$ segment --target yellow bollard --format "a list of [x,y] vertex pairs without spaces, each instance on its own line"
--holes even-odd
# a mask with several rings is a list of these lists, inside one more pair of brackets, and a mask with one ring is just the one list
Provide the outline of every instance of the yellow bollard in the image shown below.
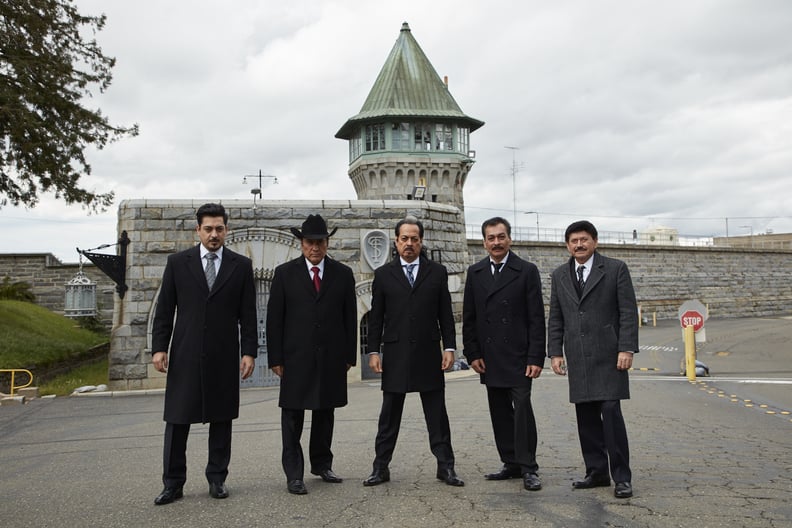
[[685,355],[686,361],[686,373],[689,381],[696,381],[695,362],[696,358],[695,343],[695,331],[693,325],[687,325],[684,330]]

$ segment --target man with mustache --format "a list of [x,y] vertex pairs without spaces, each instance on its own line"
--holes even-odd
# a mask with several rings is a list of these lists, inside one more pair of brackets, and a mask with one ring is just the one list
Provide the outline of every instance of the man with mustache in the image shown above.
[[489,256],[468,268],[464,294],[463,325],[464,353],[473,369],[480,374],[481,383],[486,386],[489,407],[496,447],[503,465],[498,471],[484,475],[486,480],[503,480],[522,477],[524,489],[531,491],[542,489],[536,459],[537,437],[536,423],[531,403],[532,380],[540,376],[545,361],[545,321],[540,274],[535,265],[522,259],[511,251],[510,224],[505,218],[495,217],[482,223],[483,244]]
[[221,499],[229,497],[225,483],[231,454],[232,420],[238,417],[240,374],[243,380],[252,374],[257,354],[257,321],[254,277],[251,259],[223,247],[229,219],[223,205],[210,203],[201,206],[197,211],[197,233],[201,244],[168,257],[157,302],[152,332],[152,360],[155,370],[168,373],[163,415],[166,423],[163,456],[163,490],[155,499],[155,505],[164,505],[181,498],[186,477],[186,446],[191,423],[209,423],[208,446],[208,461],[205,472],[211,497]]
[[357,321],[355,281],[351,268],[327,256],[329,240],[337,228],[329,232],[325,221],[320,214],[312,214],[302,223],[302,229],[291,228],[292,233],[300,240],[302,255],[276,267],[270,290],[266,321],[269,368],[280,377],[279,405],[281,409],[282,463],[289,493],[303,495],[307,493],[304,478],[304,455],[300,444],[306,410],[311,410],[311,428],[309,444],[310,472],[328,483],[341,483],[343,479],[332,470],[333,457],[332,446],[334,423],[334,409],[347,405],[347,371],[357,362]]
[[548,323],[548,353],[553,371],[560,375],[569,375],[569,399],[575,406],[579,438],[586,471],[584,479],[572,482],[573,488],[580,489],[609,486],[611,477],[615,482],[614,496],[627,499],[633,495],[627,433],[619,401],[630,397],[628,370],[632,367],[633,354],[638,352],[638,320],[636,298],[627,265],[622,261],[605,257],[596,251],[598,233],[593,224],[585,220],[572,223],[566,230],[565,237],[570,260],[552,273],[550,309]]
[[465,482],[455,473],[448,416],[445,404],[444,371],[453,364],[456,346],[455,327],[446,268],[422,255],[423,224],[414,217],[407,217],[397,223],[395,230],[398,258],[376,270],[372,288],[372,303],[368,318],[368,346],[369,366],[374,372],[381,373],[383,398],[375,444],[375,456],[372,474],[363,482],[363,486],[374,486],[390,481],[389,464],[392,458],[398,436],[406,393],[419,391],[429,435],[430,448],[437,461],[437,478],[450,486],[463,486]]

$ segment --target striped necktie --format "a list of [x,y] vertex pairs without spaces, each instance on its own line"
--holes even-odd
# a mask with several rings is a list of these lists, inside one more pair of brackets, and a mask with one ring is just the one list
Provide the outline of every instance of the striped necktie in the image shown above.
[[205,270],[205,274],[209,290],[211,291],[216,278],[216,270],[215,261],[217,258],[217,254],[210,252],[206,254],[207,263]]

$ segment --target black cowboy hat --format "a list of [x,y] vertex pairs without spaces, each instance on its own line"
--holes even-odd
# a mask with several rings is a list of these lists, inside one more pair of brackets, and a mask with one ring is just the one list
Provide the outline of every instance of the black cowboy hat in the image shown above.
[[332,232],[328,233],[326,221],[318,214],[316,215],[309,215],[302,225],[302,231],[296,228],[290,228],[295,237],[299,239],[306,239],[313,240],[329,238],[336,232],[338,228],[334,228]]

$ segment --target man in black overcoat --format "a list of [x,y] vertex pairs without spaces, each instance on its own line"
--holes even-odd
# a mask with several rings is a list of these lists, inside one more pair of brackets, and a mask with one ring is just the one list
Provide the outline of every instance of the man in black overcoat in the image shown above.
[[339,483],[343,481],[332,469],[333,454],[331,449],[334,424],[334,409],[347,405],[347,370],[357,362],[357,319],[355,281],[352,270],[347,266],[327,256],[329,238],[335,231],[328,233],[325,220],[318,214],[308,216],[301,229],[291,228],[301,243],[302,256],[276,267],[267,308],[267,338],[269,367],[280,377],[280,398],[282,433],[282,461],[289,493],[307,494],[304,482],[304,458],[300,442],[306,409],[312,410],[309,450],[310,471],[326,482]]
[[638,319],[636,299],[628,268],[624,262],[603,256],[596,251],[598,236],[596,228],[589,221],[580,221],[570,224],[565,233],[567,248],[571,256],[568,262],[556,269],[551,275],[551,298],[548,325],[548,354],[555,374],[568,375],[570,400],[575,406],[579,438],[586,470],[585,478],[572,482],[576,490],[610,485],[610,477],[615,481],[614,495],[619,499],[633,496],[627,432],[619,401],[630,397],[628,372],[633,362],[633,354],[638,352]]
[[473,369],[480,374],[481,382],[486,385],[491,420],[497,449],[503,465],[500,470],[485,475],[486,480],[502,480],[522,477],[524,488],[533,492],[542,488],[536,460],[537,430],[531,402],[532,380],[540,376],[544,365],[546,344],[544,310],[540,275],[535,265],[522,259],[511,251],[510,224],[504,218],[496,217],[485,221],[482,225],[483,242],[489,256],[468,268],[464,296],[463,319],[464,353]]
[[183,496],[182,488],[186,480],[186,445],[191,423],[209,423],[208,460],[205,472],[211,497],[225,498],[229,495],[225,484],[231,452],[232,420],[238,417],[240,376],[244,379],[252,374],[257,354],[257,322],[254,278],[251,260],[224,247],[229,217],[222,205],[209,203],[200,207],[196,213],[199,245],[168,257],[157,302],[152,331],[152,362],[156,370],[167,373],[164,416],[166,424],[163,457],[163,490],[155,500],[156,505],[167,504]]
[[397,222],[395,230],[398,258],[376,270],[372,288],[372,303],[368,318],[368,347],[369,365],[373,371],[382,374],[383,401],[375,444],[375,457],[372,474],[362,483],[366,486],[374,486],[390,480],[389,468],[399,431],[406,392],[419,392],[427,425],[431,451],[437,459],[437,478],[451,486],[463,486],[464,482],[456,474],[447,412],[445,404],[444,371],[453,364],[456,346],[454,319],[445,267],[422,256],[423,224],[412,216]]

